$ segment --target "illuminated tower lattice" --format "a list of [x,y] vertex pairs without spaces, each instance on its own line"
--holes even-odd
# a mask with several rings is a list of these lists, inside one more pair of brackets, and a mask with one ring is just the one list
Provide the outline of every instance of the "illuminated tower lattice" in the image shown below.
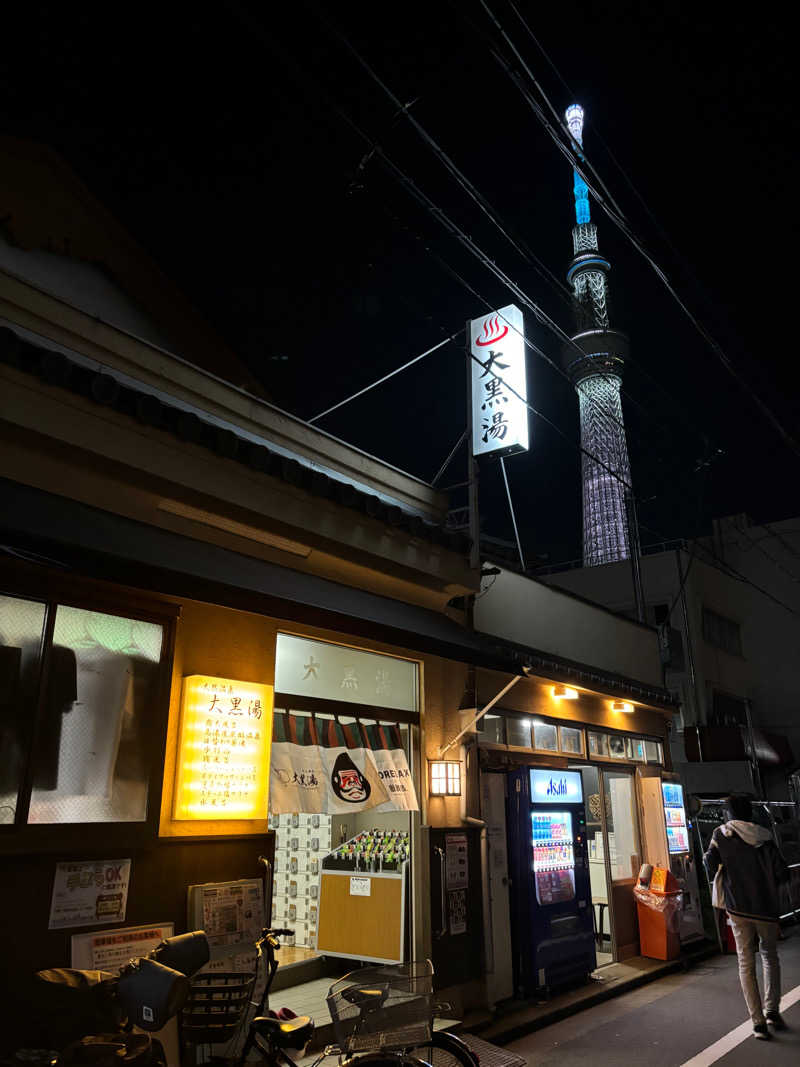
[[[580,175],[574,171],[574,188],[576,223],[572,231],[574,257],[566,274],[574,293],[578,332],[572,336],[572,345],[564,348],[564,362],[578,393],[582,448],[583,560],[585,567],[626,559],[630,554],[625,492],[630,490],[630,472],[620,394],[623,369],[629,346],[627,335],[609,326],[607,273],[610,269],[610,262],[598,252],[596,225],[591,221],[588,189]],[[566,112],[567,125],[579,151],[582,147],[584,109],[573,104]]]

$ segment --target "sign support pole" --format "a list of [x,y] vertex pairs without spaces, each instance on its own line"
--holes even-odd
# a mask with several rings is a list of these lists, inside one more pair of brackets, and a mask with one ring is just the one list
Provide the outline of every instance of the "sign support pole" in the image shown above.
[[478,484],[478,464],[473,452],[472,376],[471,333],[471,320],[467,320],[466,331],[466,388],[467,424],[467,474],[468,490],[469,534],[471,542],[469,562],[472,569],[478,569],[480,565],[480,526]]

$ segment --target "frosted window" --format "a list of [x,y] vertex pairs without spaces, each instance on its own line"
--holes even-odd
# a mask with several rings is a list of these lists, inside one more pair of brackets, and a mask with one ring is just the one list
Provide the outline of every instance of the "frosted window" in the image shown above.
[[480,733],[480,740],[492,743],[503,744],[505,740],[504,735],[503,720],[502,716],[487,714],[479,721],[478,726]]
[[517,719],[509,716],[506,720],[507,743],[513,746],[531,748],[531,723],[529,719]]
[[633,737],[626,737],[626,754],[628,759],[639,762],[644,762],[645,758],[644,751],[644,740]]
[[595,756],[608,757],[609,753],[608,735],[599,733],[588,732],[589,756]]
[[15,821],[19,788],[22,780],[39,672],[40,655],[45,615],[44,604],[0,595],[0,824],[11,824]]
[[537,749],[554,752],[558,750],[557,730],[554,724],[542,722],[534,722],[534,747]]
[[560,750],[565,753],[583,755],[583,731],[578,728],[559,726],[560,740]]
[[609,755],[613,758],[625,759],[626,755],[625,742],[625,737],[613,734],[608,736],[609,751]]
[[153,737],[152,718],[163,636],[161,625],[67,606],[58,606],[37,748],[34,759],[34,784],[28,818],[29,823],[73,823],[140,822],[146,820],[149,752]]

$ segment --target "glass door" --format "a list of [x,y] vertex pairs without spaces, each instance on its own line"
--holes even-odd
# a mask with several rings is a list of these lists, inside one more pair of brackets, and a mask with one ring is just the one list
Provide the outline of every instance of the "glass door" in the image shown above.
[[601,769],[593,765],[570,764],[571,769],[580,770],[583,782],[588,857],[598,968],[638,952],[638,938],[633,891],[640,864],[639,830],[636,818],[635,781],[633,773],[620,769]]
[[609,878],[606,866],[607,852],[605,825],[602,808],[603,800],[598,768],[591,765],[580,765],[570,764],[571,769],[579,769],[582,777],[585,813],[587,847],[597,960],[598,968],[614,961],[610,907]]
[[633,890],[641,863],[640,840],[636,809],[635,779],[633,773],[620,769],[603,769],[600,775],[606,856],[606,868],[612,936],[612,953],[615,961],[622,960],[638,953],[638,930]]

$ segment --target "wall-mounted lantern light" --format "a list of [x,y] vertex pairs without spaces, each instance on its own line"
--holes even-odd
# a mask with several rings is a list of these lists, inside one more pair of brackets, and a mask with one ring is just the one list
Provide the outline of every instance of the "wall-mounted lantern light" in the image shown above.
[[552,694],[555,699],[567,699],[574,700],[578,699],[578,692],[574,689],[562,684],[553,685]]
[[634,706],[629,702],[618,700],[614,700],[611,705],[613,711],[618,712],[627,713],[629,714],[634,712]]
[[429,760],[429,792],[431,796],[460,796],[462,791],[461,780],[461,761]]

